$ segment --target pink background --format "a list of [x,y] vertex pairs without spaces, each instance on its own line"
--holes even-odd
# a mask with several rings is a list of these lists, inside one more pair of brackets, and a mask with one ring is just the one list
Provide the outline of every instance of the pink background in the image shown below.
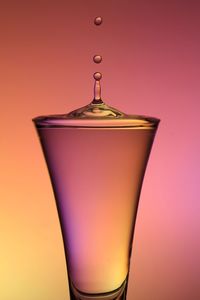
[[[135,235],[128,295],[130,300],[200,300],[199,278],[200,274],[200,188],[198,184],[200,176],[200,136],[199,132],[200,96],[200,2],[196,0],[137,0],[69,1],[53,0],[17,1],[1,1],[0,8],[0,94],[1,104],[0,167],[0,300],[68,300],[65,265],[60,229],[48,173],[31,118],[40,114],[63,113],[84,105],[92,100],[93,84],[92,73],[98,70],[103,73],[102,88],[103,99],[109,104],[129,113],[152,115],[162,119],[150,158],[142,192]],[[100,28],[93,25],[93,18],[101,14],[105,20]],[[104,60],[99,67],[92,62],[93,54],[101,54]]]

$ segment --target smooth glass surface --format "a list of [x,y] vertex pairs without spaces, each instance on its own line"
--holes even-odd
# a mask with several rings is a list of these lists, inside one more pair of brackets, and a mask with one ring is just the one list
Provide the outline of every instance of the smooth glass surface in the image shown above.
[[146,166],[159,120],[152,118],[128,116],[118,114],[108,119],[108,116],[96,118],[81,114],[84,108],[79,116],[62,115],[34,118],[48,167],[55,195],[64,243],[69,280],[71,299],[79,299],[83,300],[92,299],[125,299],[127,286],[134,228],[140,192]]

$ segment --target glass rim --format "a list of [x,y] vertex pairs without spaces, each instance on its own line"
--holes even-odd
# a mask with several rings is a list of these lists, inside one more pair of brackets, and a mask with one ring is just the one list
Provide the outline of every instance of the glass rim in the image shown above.
[[122,117],[112,118],[114,117],[106,118],[101,117],[97,118],[90,118],[86,117],[82,118],[74,118],[70,117],[65,114],[61,114],[59,115],[55,115],[39,116],[32,119],[32,120],[38,128],[134,128],[149,129],[156,128],[161,120],[157,118],[141,115],[127,115]]

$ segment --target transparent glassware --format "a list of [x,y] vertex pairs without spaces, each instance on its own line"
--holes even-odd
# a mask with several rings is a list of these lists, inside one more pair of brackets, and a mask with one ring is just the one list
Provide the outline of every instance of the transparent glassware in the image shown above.
[[48,168],[54,192],[62,233],[66,259],[71,300],[88,300],[96,299],[119,300],[126,299],[127,288],[134,230],[140,193],[147,163],[157,128],[159,123],[159,119],[150,117],[132,115],[128,115],[108,106],[100,99],[94,99],[92,103],[68,114],[44,116],[38,117],[33,119],[38,133]]

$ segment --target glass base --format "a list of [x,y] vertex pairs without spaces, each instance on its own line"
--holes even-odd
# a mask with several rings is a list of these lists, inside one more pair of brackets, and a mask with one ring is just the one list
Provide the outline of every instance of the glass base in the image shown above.
[[113,291],[105,293],[101,293],[95,294],[84,293],[76,289],[71,282],[69,283],[70,295],[70,300],[126,300],[127,286],[127,279],[126,279],[121,286],[117,289]]

